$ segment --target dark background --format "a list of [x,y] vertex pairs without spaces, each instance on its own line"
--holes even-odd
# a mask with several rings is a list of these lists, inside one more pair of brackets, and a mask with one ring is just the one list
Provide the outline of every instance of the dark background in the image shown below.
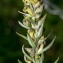
[[[22,11],[23,7],[23,3],[22,0],[0,0],[0,63],[18,63],[17,60],[18,59],[19,59],[24,63],[23,60],[24,62],[23,58],[23,54],[21,50],[22,45],[25,44],[25,46],[28,46],[28,44],[23,38],[19,37],[16,33],[16,31],[24,35],[26,35],[27,31],[18,24],[18,20],[22,21],[23,17],[22,15],[18,13],[18,10]],[[53,32],[49,38],[48,37],[47,44],[50,43],[50,42],[53,38],[55,34],[57,38],[56,39],[53,46],[47,51],[44,53],[45,55],[44,63],[53,63],[57,58],[58,56],[60,59],[58,63],[63,63],[63,20],[61,19],[56,15],[53,15],[49,14],[46,10],[45,13],[47,13],[47,17],[45,21],[44,27],[45,27],[44,35],[47,36],[50,32],[53,27]],[[62,9],[63,9],[63,0],[51,0],[52,4],[53,3]]]

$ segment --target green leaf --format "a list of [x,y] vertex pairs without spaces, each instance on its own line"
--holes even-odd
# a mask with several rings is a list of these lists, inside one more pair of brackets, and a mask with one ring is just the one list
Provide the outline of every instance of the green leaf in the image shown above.
[[51,43],[41,51],[43,52],[49,49],[53,44],[56,38],[56,36],[55,36]]
[[40,45],[42,43],[51,35],[52,31],[51,29],[51,31],[48,35],[48,36],[43,39],[42,39],[37,43]]
[[[43,31],[43,27],[46,16],[46,13],[43,18],[40,18],[42,19],[38,21],[38,25],[36,25],[37,30],[36,31],[35,37],[37,37],[37,39],[42,36]],[[39,28],[39,32],[38,30]]]
[[40,59],[40,63],[43,63],[44,58],[44,54],[42,52]]
[[32,61],[34,60],[28,55],[26,53],[24,50],[24,44],[22,47],[22,51],[23,53],[27,58],[28,59]]
[[51,43],[46,47],[42,50],[41,49],[40,53],[37,54],[40,54],[44,52],[50,48],[53,44],[55,40],[56,36],[55,36]]
[[27,40],[27,37],[23,36],[25,35],[20,34],[17,32],[16,31],[17,35],[18,35],[26,40]]
[[27,34],[28,41],[32,48],[33,47],[34,48],[35,46],[36,48],[36,46],[31,37]]
[[38,22],[38,26],[37,24],[38,28],[43,24],[44,24],[45,18],[46,18],[46,14],[42,17],[44,18],[41,18]]
[[31,29],[30,28],[24,25],[19,21],[17,22],[23,27],[27,29]]
[[43,27],[46,16],[46,14],[42,19],[41,27],[40,28],[38,32],[38,36],[42,36],[43,31]]
[[58,63],[59,59],[59,57],[58,57],[54,63]]
[[19,60],[18,58],[18,63],[23,63]]

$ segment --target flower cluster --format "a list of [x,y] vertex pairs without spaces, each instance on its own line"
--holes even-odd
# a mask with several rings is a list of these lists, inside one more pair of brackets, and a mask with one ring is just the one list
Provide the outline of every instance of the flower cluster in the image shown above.
[[[17,33],[17,34],[27,40],[29,44],[31,47],[27,48],[23,46],[25,45],[22,46],[22,51],[24,55],[24,59],[26,63],[43,63],[44,58],[44,54],[43,53],[50,48],[53,44],[56,37],[56,35],[50,44],[46,47],[43,46],[47,43],[45,43],[47,38],[49,37],[51,33],[46,37],[44,37],[43,32],[43,27],[46,16],[46,14],[41,18],[42,13],[44,6],[42,2],[43,1],[37,0],[23,0],[24,6],[23,12],[17,11],[25,16],[24,17],[22,24],[20,21],[18,21],[20,25],[26,29],[27,29],[27,37],[24,36],[24,35]],[[20,62],[18,59],[19,63],[20,63]]]

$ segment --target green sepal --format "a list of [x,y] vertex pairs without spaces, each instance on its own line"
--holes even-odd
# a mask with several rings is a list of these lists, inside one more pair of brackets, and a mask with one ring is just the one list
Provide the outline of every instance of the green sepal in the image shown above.
[[23,63],[19,60],[18,58],[18,63]]
[[27,29],[31,29],[30,28],[24,25],[19,21],[17,22],[23,27]]
[[27,37],[23,35],[18,33],[18,32],[15,33],[18,35],[26,40],[27,40]]
[[31,37],[27,34],[27,37],[28,41],[32,48],[35,48],[36,46],[34,42]]

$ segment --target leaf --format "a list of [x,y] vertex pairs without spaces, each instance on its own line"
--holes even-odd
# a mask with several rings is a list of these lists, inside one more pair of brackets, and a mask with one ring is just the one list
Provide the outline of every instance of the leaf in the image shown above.
[[39,29],[39,31],[36,31],[36,37],[38,38],[42,36],[43,31],[43,27],[46,16],[46,13],[45,16],[40,20],[39,20],[38,24],[37,29]]
[[37,24],[38,28],[43,24],[44,24],[45,19],[46,17],[46,13],[43,18],[41,18],[38,22],[38,26]]
[[56,36],[55,36],[51,43],[46,47],[40,51],[41,52],[37,54],[40,54],[44,52],[50,48],[53,44],[55,40]]
[[19,60],[18,58],[18,63],[23,63]]
[[54,63],[58,63],[59,59],[59,57],[58,57]]
[[33,47],[34,48],[35,46],[36,48],[36,46],[31,37],[27,34],[28,41],[32,48]]
[[56,36],[55,36],[51,43],[41,51],[43,52],[49,49],[53,44],[56,38]]
[[48,35],[48,36],[44,38],[44,36],[42,36],[38,42],[39,45],[42,43],[51,35],[52,31],[51,29],[51,31]]
[[17,32],[16,31],[17,35],[18,35],[26,40],[27,40],[27,37],[23,36],[25,35],[20,34]]
[[26,63],[30,63],[32,62],[25,57],[27,56],[24,56],[24,59]]
[[25,56],[30,60],[33,61],[33,60],[30,56],[25,53],[24,48],[24,44],[22,47],[22,51]]
[[27,29],[31,29],[30,28],[24,25],[19,21],[17,22],[23,27]]
[[41,36],[43,32],[43,27],[46,16],[46,14],[42,19],[41,27],[40,28],[38,32],[38,35]]
[[40,63],[43,63],[44,58],[44,54],[42,52],[40,59]]

